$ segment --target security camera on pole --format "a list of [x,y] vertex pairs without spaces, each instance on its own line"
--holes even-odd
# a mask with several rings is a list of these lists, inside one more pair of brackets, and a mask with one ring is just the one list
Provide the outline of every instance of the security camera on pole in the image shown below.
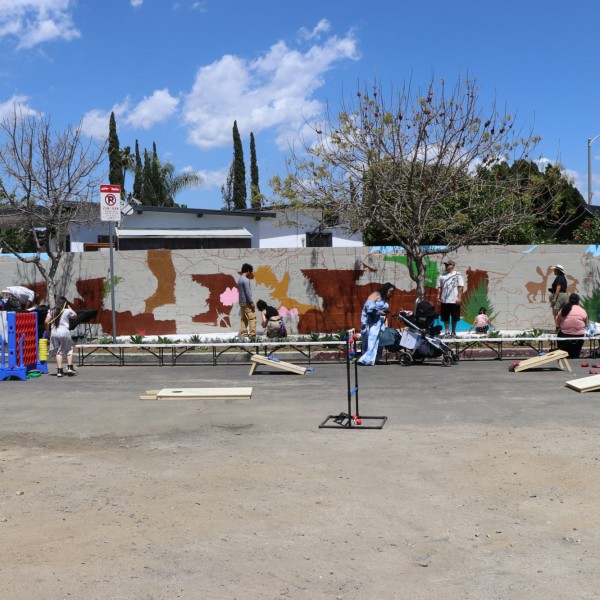
[[114,283],[114,268],[113,245],[113,234],[114,222],[120,222],[121,218],[121,185],[103,184],[100,188],[101,221],[105,221],[109,222],[109,242],[110,264],[110,276],[112,327],[112,333],[113,343],[116,343],[116,327],[115,306]]

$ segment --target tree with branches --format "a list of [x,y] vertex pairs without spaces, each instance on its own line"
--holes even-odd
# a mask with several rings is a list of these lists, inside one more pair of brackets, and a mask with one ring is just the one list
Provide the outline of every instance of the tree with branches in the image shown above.
[[288,175],[283,179],[274,177],[270,184],[281,205],[301,209],[309,206],[320,219],[320,227],[333,221],[353,232],[361,231],[366,243],[383,243],[405,249],[410,278],[415,282],[419,299],[424,296],[426,256],[450,253],[461,247],[482,243],[499,242],[508,231],[531,222],[540,211],[539,192],[521,173],[505,172],[503,177],[492,177],[492,167],[520,160],[526,162],[540,138],[517,127],[515,117],[492,102],[488,108],[482,108],[479,87],[474,79],[460,79],[452,88],[432,78],[423,89],[413,90],[409,82],[386,99],[381,85],[366,86],[336,114],[329,109],[322,123],[312,126],[316,140],[303,141],[301,152],[293,152],[288,159]]
[[[54,132],[49,117],[35,115],[15,108],[12,114],[0,122],[0,204],[24,230],[30,233],[33,250],[32,256],[23,254],[18,245],[5,238],[3,242],[8,250],[24,263],[33,264],[45,282],[48,300],[53,300],[57,290],[57,272],[65,250],[65,242],[71,221],[80,223],[91,222],[98,219],[98,204],[93,202],[98,196],[101,177],[98,168],[102,161],[105,145],[98,146],[92,139],[84,136],[80,125],[74,128],[69,125],[64,132]],[[47,254],[48,260],[44,260],[42,254]]]

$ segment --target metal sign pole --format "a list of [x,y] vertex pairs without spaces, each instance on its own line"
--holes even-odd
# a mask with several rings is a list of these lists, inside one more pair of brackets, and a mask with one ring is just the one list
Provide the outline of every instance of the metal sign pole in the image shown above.
[[114,266],[114,251],[113,246],[114,222],[120,221],[121,217],[121,186],[110,184],[100,186],[100,199],[101,221],[109,221],[109,248],[110,264],[109,273],[111,296],[112,337],[113,343],[116,343],[116,322],[114,281],[115,283]]
[[114,260],[113,237],[114,221],[109,221],[109,245],[110,267],[110,274],[111,306],[112,328],[112,338],[113,344],[116,343],[116,324],[115,301],[115,296],[114,283],[115,279],[114,272]]

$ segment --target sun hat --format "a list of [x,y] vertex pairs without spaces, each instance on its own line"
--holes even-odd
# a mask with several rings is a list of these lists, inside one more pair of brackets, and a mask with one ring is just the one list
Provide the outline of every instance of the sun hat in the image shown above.
[[558,264],[554,266],[553,269],[558,270],[563,273],[564,273],[565,270],[563,266],[559,264]]

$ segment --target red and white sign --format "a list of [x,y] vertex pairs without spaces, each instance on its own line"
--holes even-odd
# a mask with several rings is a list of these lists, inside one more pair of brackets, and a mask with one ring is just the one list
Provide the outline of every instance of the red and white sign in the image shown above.
[[100,188],[101,221],[115,221],[117,222],[121,220],[121,189],[120,185],[102,184]]

